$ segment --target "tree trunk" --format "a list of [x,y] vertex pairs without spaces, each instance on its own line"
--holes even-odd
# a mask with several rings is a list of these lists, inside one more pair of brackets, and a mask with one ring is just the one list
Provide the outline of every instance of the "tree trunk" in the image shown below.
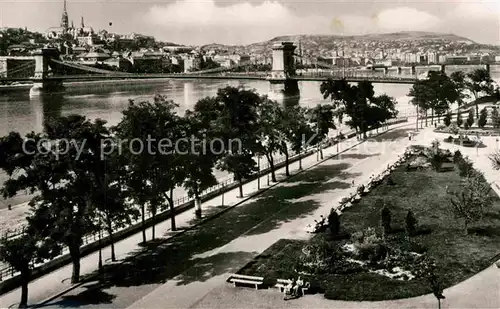
[[141,206],[141,216],[142,234],[142,238],[143,238],[142,242],[145,243],[146,243],[146,235],[145,218],[145,206],[143,203]]
[[434,110],[432,107],[431,112],[431,125],[434,125]]
[[441,301],[438,297],[438,309],[441,309]]
[[243,185],[241,176],[237,175],[237,180],[239,184],[239,197],[242,198],[243,198]]
[[425,114],[425,125],[427,128],[428,124],[428,112],[426,109]]
[[476,97],[476,102],[475,106],[476,110],[476,119],[480,118],[479,117],[479,111],[478,106],[477,99]]
[[299,170],[302,170],[302,153],[299,153]]
[[289,157],[288,150],[285,145],[285,152],[284,150],[285,154],[285,168],[286,176],[290,176],[289,167]]
[[22,279],[21,286],[21,299],[18,307],[21,308],[27,308],[28,298],[28,287],[30,280],[30,271],[29,269],[27,270],[21,271],[21,281]]
[[167,196],[167,200],[169,204],[171,217],[171,229],[172,231],[176,231],[176,224],[174,212],[174,207],[173,192],[173,188],[171,188],[170,191],[170,196]]
[[78,283],[80,278],[80,246],[77,244],[73,244],[69,246],[70,255],[73,266],[71,281],[72,284]]
[[271,170],[271,177],[273,182],[277,182],[276,177],[275,171],[274,160],[272,154],[266,154],[266,159],[267,157]]
[[150,239],[155,240],[155,228],[156,222],[155,224],[156,211],[153,211],[152,214],[152,230],[151,234],[152,238]]
[[108,222],[107,223],[107,231],[109,235],[110,244],[111,248],[111,259],[114,263],[116,261],[115,248],[114,234],[113,231],[112,226],[112,222],[110,221]]
[[466,237],[468,234],[468,223],[466,220],[464,223],[464,233]]
[[324,147],[320,146],[320,159],[323,160],[324,158],[323,152],[323,148]]
[[202,216],[202,202],[200,197],[199,194],[195,194],[195,213],[198,218],[201,218]]

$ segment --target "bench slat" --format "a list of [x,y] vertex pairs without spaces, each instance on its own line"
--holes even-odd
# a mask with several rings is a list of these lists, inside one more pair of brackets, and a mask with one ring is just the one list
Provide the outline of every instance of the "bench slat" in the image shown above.
[[256,284],[261,284],[264,282],[258,281],[254,281],[239,279],[235,279],[231,281],[234,283],[235,282],[241,283]]
[[261,280],[261,281],[265,279],[263,277],[251,276],[236,274],[234,274],[230,276],[230,280],[232,278],[251,279],[249,280]]

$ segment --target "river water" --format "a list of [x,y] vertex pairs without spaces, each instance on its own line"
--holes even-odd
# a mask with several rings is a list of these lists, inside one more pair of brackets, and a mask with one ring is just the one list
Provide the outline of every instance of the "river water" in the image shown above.
[[[151,100],[155,94],[165,95],[179,104],[179,114],[183,114],[187,109],[191,109],[198,100],[205,97],[214,95],[218,88],[229,86],[240,86],[251,89],[255,89],[259,94],[270,94],[270,82],[257,80],[227,80],[153,80],[148,82],[138,81],[132,84],[108,84],[104,83],[87,86],[69,87],[63,95],[35,98],[30,98],[27,91],[0,95],[0,136],[4,136],[11,131],[16,131],[24,134],[33,131],[39,132],[43,130],[44,119],[61,115],[80,114],[92,119],[99,118],[105,120],[111,125],[115,125],[120,121],[123,110],[127,108],[129,98],[137,101],[144,100]],[[401,116],[407,116],[414,113],[414,107],[409,104],[407,95],[411,85],[401,84],[374,84],[374,89],[377,94],[385,93],[395,98],[398,102],[398,108]],[[326,103],[319,91],[320,82],[299,82],[300,95],[299,104],[303,106],[313,106],[319,103]],[[15,204],[26,201],[26,197],[10,201],[4,201],[0,199],[0,208],[6,207],[7,203]],[[500,82],[500,72],[491,72],[496,82]],[[6,175],[0,172],[0,185],[6,179]]]

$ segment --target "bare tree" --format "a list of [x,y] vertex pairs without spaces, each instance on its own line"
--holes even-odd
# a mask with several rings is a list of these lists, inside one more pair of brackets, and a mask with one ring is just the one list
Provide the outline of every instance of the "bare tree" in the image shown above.
[[470,223],[480,220],[483,216],[486,208],[492,205],[493,201],[491,194],[491,188],[490,184],[486,182],[483,175],[476,171],[476,172],[470,174],[463,180],[459,192],[448,192],[451,196],[450,201],[451,201],[452,209],[456,217],[463,220],[465,234],[467,235],[468,231],[467,229]]

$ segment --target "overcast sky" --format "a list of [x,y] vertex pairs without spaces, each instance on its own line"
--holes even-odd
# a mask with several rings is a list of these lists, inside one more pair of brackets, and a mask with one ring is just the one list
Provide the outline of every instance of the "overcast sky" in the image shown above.
[[[500,0],[415,0],[411,1],[339,0],[291,0],[271,1],[243,0],[68,0],[68,10],[69,18],[79,25],[81,16],[84,16],[86,25],[119,33],[127,33],[134,32],[153,35],[158,39],[186,44],[206,44],[214,42],[228,44],[245,44],[267,40],[278,35],[295,34],[352,34],[383,33],[404,30],[418,30],[451,33],[467,37],[481,43],[500,44]],[[43,31],[50,27],[59,25],[63,0],[0,0],[0,27],[27,27],[32,30]]]

